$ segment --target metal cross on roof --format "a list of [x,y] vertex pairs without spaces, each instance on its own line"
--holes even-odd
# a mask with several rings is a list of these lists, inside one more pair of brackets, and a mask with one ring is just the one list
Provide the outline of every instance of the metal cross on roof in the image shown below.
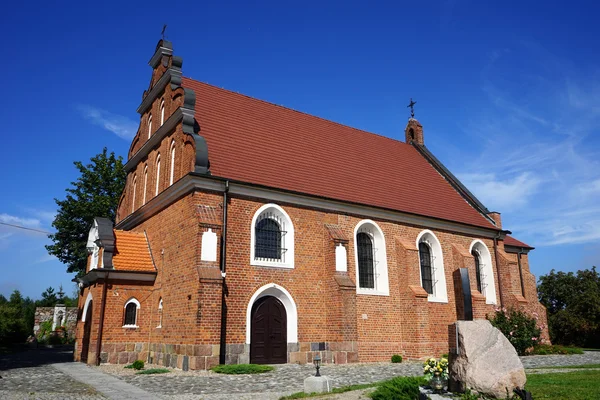
[[414,118],[414,106],[416,103],[416,101],[413,101],[412,97],[410,100],[410,104],[406,107],[411,109],[411,118]]
[[164,24],[162,29],[161,34],[163,41],[165,38],[165,33],[167,26],[167,24]]

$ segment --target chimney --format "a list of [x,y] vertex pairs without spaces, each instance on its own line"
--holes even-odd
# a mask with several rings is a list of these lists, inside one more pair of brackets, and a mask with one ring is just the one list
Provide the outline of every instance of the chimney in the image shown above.
[[421,124],[415,118],[410,118],[405,129],[405,143],[410,144],[413,142],[418,143],[416,144],[424,145],[423,128]]
[[494,212],[489,212],[487,215],[491,218],[492,218],[496,226],[500,229],[502,229],[501,213],[493,211]]

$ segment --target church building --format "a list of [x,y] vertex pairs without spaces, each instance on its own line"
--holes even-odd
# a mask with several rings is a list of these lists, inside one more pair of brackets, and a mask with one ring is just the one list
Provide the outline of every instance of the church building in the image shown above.
[[[389,361],[394,353],[410,359],[437,356],[453,350],[455,321],[462,319],[482,319],[499,307],[515,307],[539,316],[540,324],[546,325],[546,311],[537,298],[536,280],[529,270],[528,253],[534,248],[514,238],[502,226],[500,213],[488,210],[427,148],[423,126],[413,117],[407,121],[404,142],[357,129],[181,76],[183,59],[174,55],[171,42],[160,40],[150,60],[152,76],[138,108],[141,123],[128,151],[126,183],[114,221],[96,217],[88,239],[89,260],[86,274],[79,279],[80,292],[75,359],[92,364],[106,363],[125,364],[138,360],[184,369],[207,369],[220,363],[311,363],[317,353],[325,363]],[[542,336],[548,340],[547,327]]]

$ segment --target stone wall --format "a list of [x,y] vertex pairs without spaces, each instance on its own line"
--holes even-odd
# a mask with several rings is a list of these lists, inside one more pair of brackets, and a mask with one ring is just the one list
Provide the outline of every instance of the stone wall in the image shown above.
[[[65,326],[69,337],[75,337],[75,333],[77,322],[78,307],[67,307],[59,304],[54,307],[37,307],[35,312],[34,323],[34,329],[33,333],[37,338],[42,322],[51,321],[54,329],[58,326]],[[62,318],[60,317],[62,312]]]

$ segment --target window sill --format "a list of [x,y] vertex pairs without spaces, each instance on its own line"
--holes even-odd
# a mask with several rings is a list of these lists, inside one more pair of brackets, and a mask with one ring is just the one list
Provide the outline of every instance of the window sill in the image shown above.
[[497,302],[494,300],[487,300],[486,298],[486,304],[491,305],[497,305]]
[[357,295],[364,295],[383,296],[389,296],[389,292],[373,290],[357,288],[357,292],[356,290]]
[[140,327],[136,325],[135,325],[123,325],[122,328],[129,329],[136,329]]
[[283,263],[274,262],[262,261],[258,261],[255,260],[251,261],[250,265],[254,266],[269,267],[280,268],[289,269],[293,269],[294,265],[293,264]]
[[448,303],[448,299],[446,298],[439,298],[431,296],[428,297],[428,302],[437,303],[442,303],[446,304]]

